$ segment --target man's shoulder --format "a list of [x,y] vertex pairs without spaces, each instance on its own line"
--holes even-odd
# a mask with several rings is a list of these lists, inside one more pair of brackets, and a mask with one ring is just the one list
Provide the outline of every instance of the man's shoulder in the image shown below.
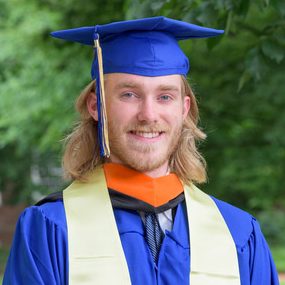
[[40,206],[45,204],[51,202],[63,201],[63,192],[61,191],[57,191],[59,192],[55,192],[50,194],[43,198],[34,205],[36,206]]
[[62,197],[62,192],[55,192],[45,197],[38,202],[33,206],[27,207],[23,212],[20,217],[19,222],[24,225],[35,224],[47,224],[55,226],[60,227],[65,230],[66,228],[66,220],[64,207]]
[[245,211],[239,208],[228,203],[218,199],[214,197],[212,198],[216,204],[220,211],[228,227],[237,246],[242,248],[247,244],[253,234],[254,230],[254,223],[256,223],[256,219],[252,215]]

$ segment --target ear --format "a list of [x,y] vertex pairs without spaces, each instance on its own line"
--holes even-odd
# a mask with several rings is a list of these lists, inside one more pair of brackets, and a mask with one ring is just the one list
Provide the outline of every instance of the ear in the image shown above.
[[191,100],[189,96],[185,96],[184,98],[183,105],[183,120],[186,119],[187,116],[189,112],[191,104]]
[[88,111],[92,118],[96,121],[98,121],[98,116],[97,101],[97,97],[95,93],[96,92],[90,92],[90,93],[87,99],[87,103],[86,101]]

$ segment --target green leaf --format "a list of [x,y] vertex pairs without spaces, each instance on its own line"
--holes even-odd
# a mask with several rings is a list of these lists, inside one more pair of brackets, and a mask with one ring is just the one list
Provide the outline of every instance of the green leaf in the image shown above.
[[270,59],[276,61],[274,62],[280,63],[283,59],[285,54],[285,50],[284,47],[279,44],[277,40],[268,39],[262,43],[261,48],[264,55]]
[[[270,0],[264,0],[265,5],[268,6],[269,6],[270,2]],[[248,0],[248,2],[249,2],[249,1]]]
[[219,37],[208,38],[207,41],[207,46],[209,50],[211,50],[220,43],[223,37],[224,36],[217,36]]
[[249,70],[245,70],[239,80],[238,87],[238,93],[242,90],[245,85],[252,79],[252,75],[247,71]]
[[[251,2],[250,4],[250,1],[246,0],[241,0],[240,3],[238,10],[239,14],[239,15],[246,16],[249,10]],[[266,0],[268,1],[270,0]]]

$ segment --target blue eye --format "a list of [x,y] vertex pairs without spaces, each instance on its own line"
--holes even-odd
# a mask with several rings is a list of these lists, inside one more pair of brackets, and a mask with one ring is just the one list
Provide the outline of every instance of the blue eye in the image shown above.
[[167,95],[163,95],[159,97],[159,100],[163,101],[167,101],[171,100],[171,96]]
[[127,98],[135,97],[135,94],[131,92],[127,92],[127,93],[122,94],[122,97]]

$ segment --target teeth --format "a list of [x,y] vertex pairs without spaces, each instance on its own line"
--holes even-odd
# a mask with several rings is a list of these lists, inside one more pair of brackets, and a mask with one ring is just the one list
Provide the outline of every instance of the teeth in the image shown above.
[[159,136],[159,132],[134,132],[135,135],[140,136],[146,138],[154,138]]

